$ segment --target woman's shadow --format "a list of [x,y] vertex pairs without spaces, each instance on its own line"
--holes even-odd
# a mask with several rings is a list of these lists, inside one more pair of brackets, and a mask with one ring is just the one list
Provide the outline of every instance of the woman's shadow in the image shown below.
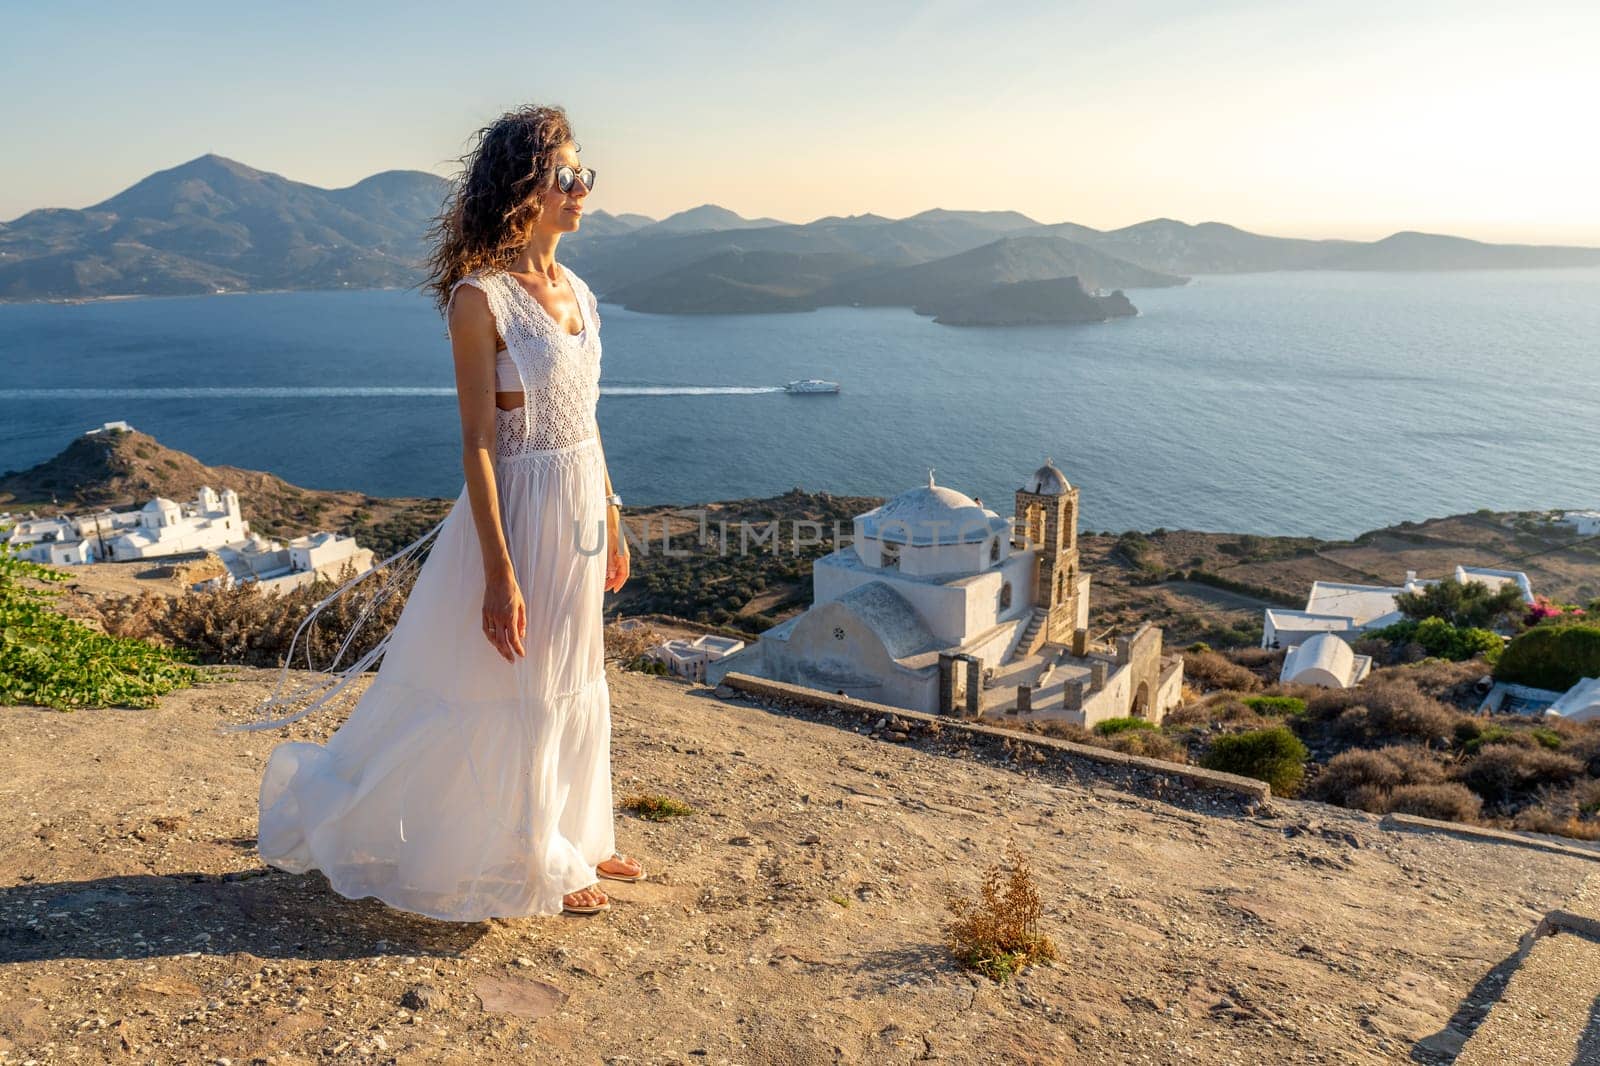
[[246,952],[264,958],[341,959],[383,954],[455,956],[491,931],[489,923],[444,922],[394,909],[372,897],[352,901],[335,893],[321,873],[291,874],[268,866],[225,874],[190,873],[114,876],[78,881],[28,882],[0,889],[0,963],[66,959],[133,959]]

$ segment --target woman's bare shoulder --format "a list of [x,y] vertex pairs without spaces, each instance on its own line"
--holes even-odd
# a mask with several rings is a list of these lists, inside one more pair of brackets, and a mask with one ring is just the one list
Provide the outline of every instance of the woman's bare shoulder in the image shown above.
[[457,282],[451,293],[447,321],[452,333],[464,330],[474,330],[492,326],[495,320],[487,291],[479,279],[469,276]]

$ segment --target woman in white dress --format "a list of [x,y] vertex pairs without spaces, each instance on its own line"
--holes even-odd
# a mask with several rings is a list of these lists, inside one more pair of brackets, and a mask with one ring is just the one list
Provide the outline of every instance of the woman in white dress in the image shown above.
[[382,664],[344,723],[324,745],[288,741],[273,748],[260,786],[258,850],[266,863],[295,873],[319,868],[342,896],[377,898],[397,908],[452,921],[606,910],[610,904],[596,877],[637,882],[646,875],[636,861],[615,851],[610,770],[610,703],[604,668],[602,596],[626,582],[630,560],[595,421],[601,353],[597,300],[582,279],[554,260],[560,236],[577,230],[595,172],[582,166],[566,115],[560,108],[530,107],[507,113],[483,129],[435,229],[429,289],[448,321],[462,430],[465,485],[447,516],[425,535],[319,602],[301,628],[327,604],[383,566],[393,582],[403,562],[436,537],[395,627],[369,654],[286,698],[275,692],[267,706],[289,706],[309,687],[318,698],[293,716],[234,728],[257,729],[286,724],[325,704],[375,661]]

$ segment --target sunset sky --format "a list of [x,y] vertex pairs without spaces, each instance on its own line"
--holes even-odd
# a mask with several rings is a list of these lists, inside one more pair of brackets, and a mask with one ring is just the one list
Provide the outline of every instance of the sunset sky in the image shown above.
[[933,207],[1018,210],[1038,220],[1112,228],[1154,217],[1223,221],[1277,235],[1371,238],[1410,228],[1494,240],[1600,245],[1600,61],[1600,5],[1592,2],[1206,3],[978,3],[418,4],[193,4],[8,4],[0,48],[0,220],[40,206],[85,207],[152,173],[210,151],[317,186],[342,187],[383,169],[422,169],[449,176],[472,131],[512,105],[548,101],[568,108],[587,162],[601,174],[591,206],[660,216],[706,202],[791,221],[866,212],[898,217]]

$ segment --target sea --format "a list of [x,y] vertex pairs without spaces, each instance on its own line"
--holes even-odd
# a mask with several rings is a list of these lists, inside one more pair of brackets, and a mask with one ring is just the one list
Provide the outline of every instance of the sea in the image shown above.
[[[839,307],[789,315],[650,315],[601,303],[602,385],[598,419],[611,478],[626,504],[694,504],[802,490],[884,497],[934,481],[1010,516],[1016,488],[1049,457],[1079,489],[1083,530],[1187,529],[1343,538],[1390,524],[1469,511],[1600,507],[1600,269],[1418,273],[1296,272],[1200,276],[1184,287],[1130,291],[1138,316],[1100,324],[998,328],[945,327],[905,309]],[[23,470],[56,454],[83,431],[119,419],[202,462],[266,470],[305,488],[358,490],[376,496],[458,496],[464,478],[452,359],[442,319],[418,290],[377,290],[246,294],[0,305],[0,470]],[[840,382],[838,395],[789,395],[783,383],[812,376]]]

